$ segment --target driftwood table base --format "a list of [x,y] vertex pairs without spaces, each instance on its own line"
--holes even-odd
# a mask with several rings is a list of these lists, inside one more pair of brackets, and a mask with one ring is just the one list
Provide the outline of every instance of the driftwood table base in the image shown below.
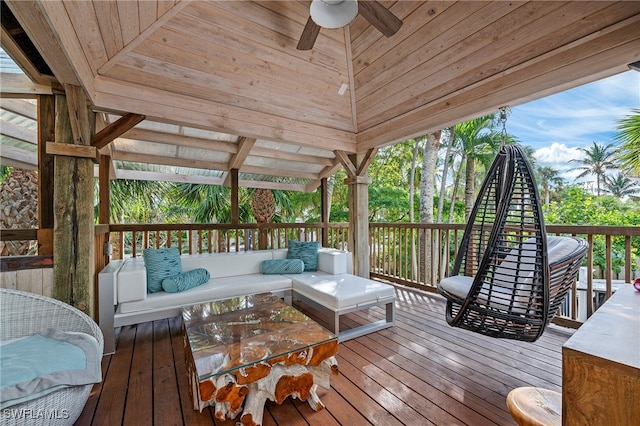
[[201,411],[206,407],[213,406],[216,419],[222,420],[238,418],[244,426],[262,424],[265,401],[270,400],[280,404],[289,396],[308,402],[311,408],[317,411],[325,407],[316,393],[318,386],[328,389],[330,385],[330,376],[338,371],[335,356],[338,350],[338,338],[292,307],[269,293],[188,307],[183,310],[185,354],[194,405],[194,409]]

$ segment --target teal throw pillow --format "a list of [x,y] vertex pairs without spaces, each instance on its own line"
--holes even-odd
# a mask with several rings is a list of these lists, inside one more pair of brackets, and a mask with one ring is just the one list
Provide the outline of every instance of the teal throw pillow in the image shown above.
[[198,268],[163,279],[162,283],[162,287],[165,292],[172,293],[181,292],[196,287],[209,281],[210,275],[207,269],[202,268]]
[[162,280],[166,278],[174,276],[182,272],[182,268],[180,254],[177,248],[173,247],[172,248],[154,249],[150,248],[143,250],[143,255],[147,276],[147,293],[153,293],[162,291]]
[[319,243],[318,241],[309,241],[305,242],[301,241],[289,240],[287,259],[301,259],[304,263],[304,271],[317,271]]
[[266,275],[273,274],[301,274],[304,270],[304,262],[299,259],[275,259],[273,260],[266,260],[262,262],[261,267],[261,272]]

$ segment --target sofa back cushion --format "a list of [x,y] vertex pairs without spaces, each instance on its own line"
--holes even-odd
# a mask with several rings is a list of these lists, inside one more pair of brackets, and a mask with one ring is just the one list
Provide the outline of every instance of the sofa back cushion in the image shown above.
[[163,279],[180,274],[182,270],[181,255],[176,247],[156,249],[150,248],[144,249],[143,254],[146,269],[147,283],[147,292],[152,293],[162,291],[162,283]]
[[288,250],[287,259],[301,259],[304,263],[304,272],[317,271],[318,267],[318,251],[320,246],[318,241],[301,241],[289,240],[288,245]]
[[318,253],[318,270],[331,274],[343,274],[352,272],[351,263],[351,257],[349,252],[328,248],[321,248]]
[[260,250],[256,251],[224,253],[219,253],[192,255],[182,255],[182,262],[183,272],[198,268],[204,268],[209,271],[211,279],[251,274],[261,274],[261,261],[273,259],[271,250]]

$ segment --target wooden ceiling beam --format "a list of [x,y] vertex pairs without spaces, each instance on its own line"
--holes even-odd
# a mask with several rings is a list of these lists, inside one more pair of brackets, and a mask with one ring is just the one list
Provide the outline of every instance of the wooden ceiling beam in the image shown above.
[[190,136],[180,135],[172,133],[166,133],[153,130],[134,128],[125,133],[122,137],[126,139],[131,139],[164,144],[184,146],[193,148],[220,151],[232,154],[236,153],[237,147],[235,143],[219,140],[214,140],[206,139]]
[[292,170],[276,169],[264,167],[256,166],[245,166],[239,171],[242,173],[254,174],[272,176],[277,176],[297,178],[306,179],[315,179],[316,175],[311,173],[305,172],[301,172]]
[[64,143],[46,142],[46,153],[50,155],[64,156],[80,158],[88,158],[98,163],[100,156],[96,148],[91,146]]
[[23,168],[32,170],[37,169],[38,164],[37,157],[37,153],[20,149],[12,146],[2,145],[2,149],[0,151],[0,165],[5,166]]
[[[42,3],[32,1],[26,2],[19,0],[7,0],[7,4],[43,57],[60,83],[79,85],[80,81],[77,76],[75,71],[68,62],[67,56],[62,46],[68,48],[51,29],[50,22],[50,15],[45,14],[41,8]],[[64,4],[61,2],[43,2],[46,3],[52,3],[48,6],[64,10]],[[71,25],[67,23],[68,27],[68,31],[72,31]],[[75,69],[81,64],[74,64]],[[75,42],[77,45],[77,38]]]
[[334,164],[333,158],[301,154],[274,149],[258,147],[254,147],[251,152],[251,157],[260,157],[264,158],[296,162],[308,164],[313,164],[326,166],[330,166]]
[[104,147],[120,136],[134,127],[139,123],[143,121],[146,117],[143,115],[131,113],[127,113],[114,122],[109,124],[93,136],[90,144],[98,149],[100,149]]
[[[40,85],[48,86],[53,79],[51,76],[47,76],[40,73],[23,51],[14,40],[11,34],[8,33],[3,25],[0,30],[0,36],[2,40],[2,46],[5,51],[20,68],[35,84]],[[4,79],[3,81],[3,87],[4,85]]]
[[[241,137],[238,141],[237,145],[238,145],[237,151],[231,158],[228,164],[227,170],[240,169],[256,142],[256,138],[249,138]],[[227,173],[224,181],[224,185],[227,186],[231,185],[231,174]]]
[[[2,109],[32,120],[37,120],[37,104],[29,102],[23,99],[0,99],[0,108]],[[0,79],[2,79],[2,75],[0,75]]]
[[211,185],[222,185],[222,181],[220,177],[194,175],[190,175],[171,173],[167,173],[121,169],[117,169],[115,174],[117,179],[127,179],[151,181],[173,182],[182,183],[204,184]]
[[338,150],[334,151],[337,158],[340,162],[349,176],[353,178],[357,176],[357,169],[351,160],[346,152]]
[[278,182],[267,181],[253,180],[243,179],[239,179],[239,186],[241,187],[261,189],[283,190],[298,191],[302,192],[306,190],[306,186],[299,184],[293,184]]
[[[24,127],[20,126],[8,121],[0,120],[0,134],[3,136],[9,137],[20,141],[35,145],[37,145],[37,131]],[[2,145],[3,149],[5,145]]]
[[241,137],[238,141],[238,149],[229,162],[228,169],[240,169],[256,142],[256,138],[251,138]]
[[358,168],[357,173],[358,176],[362,176],[366,175],[367,172],[370,165],[378,151],[377,147],[367,150],[364,157],[361,162]]
[[42,94],[51,94],[52,92],[51,86],[34,83],[26,75],[9,73],[0,73],[0,79],[2,82],[2,86],[0,94],[1,98],[32,98]]
[[114,160],[152,164],[166,165],[180,167],[186,167],[199,169],[225,171],[226,169],[226,163],[220,163],[203,160],[189,159],[162,156],[158,155],[141,154],[115,150],[110,154]]

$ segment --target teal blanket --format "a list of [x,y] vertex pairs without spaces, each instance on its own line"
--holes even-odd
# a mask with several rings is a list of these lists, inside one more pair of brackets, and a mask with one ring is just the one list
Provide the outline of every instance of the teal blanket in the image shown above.
[[0,409],[40,397],[64,387],[96,383],[101,381],[101,369],[99,349],[96,339],[84,333],[63,332],[58,330],[50,329],[44,332],[5,342],[0,347]]

